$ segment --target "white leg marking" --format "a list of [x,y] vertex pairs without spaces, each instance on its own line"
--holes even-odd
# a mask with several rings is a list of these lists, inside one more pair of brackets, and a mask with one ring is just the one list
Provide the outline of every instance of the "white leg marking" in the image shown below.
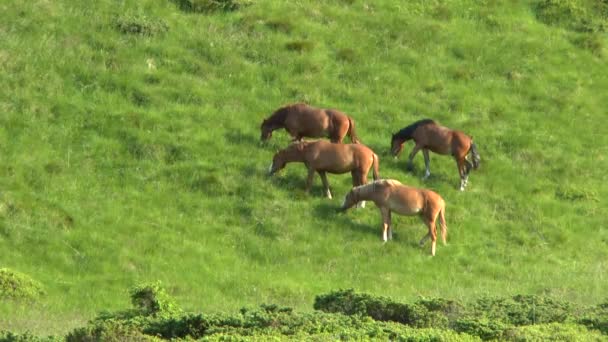
[[272,173],[273,165],[273,164],[272,161],[268,169],[269,174],[271,171]]
[[328,199],[332,199],[333,198],[331,193],[329,189],[328,189],[326,193],[326,194],[328,198]]
[[360,208],[365,208],[366,201],[365,203],[365,201],[361,201],[360,204]]
[[383,241],[386,242],[387,240],[387,232],[385,229],[383,232]]

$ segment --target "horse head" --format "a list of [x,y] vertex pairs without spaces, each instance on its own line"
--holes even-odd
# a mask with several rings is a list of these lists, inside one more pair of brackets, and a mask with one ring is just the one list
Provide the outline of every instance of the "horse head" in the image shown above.
[[307,142],[294,142],[284,149],[277,152],[273,157],[272,163],[269,168],[269,175],[271,176],[277,172],[285,167],[288,162],[301,161],[303,160],[303,152]]
[[264,119],[262,123],[260,128],[261,130],[261,135],[260,137],[261,141],[266,141],[271,138],[273,129],[273,127],[269,120]]
[[403,149],[403,144],[405,143],[406,139],[400,138],[397,134],[393,134],[391,140],[391,154],[395,157],[396,157],[400,154]]
[[341,206],[338,210],[339,212],[343,212],[351,208],[359,202],[358,197],[358,195],[354,188],[352,190],[347,193]]

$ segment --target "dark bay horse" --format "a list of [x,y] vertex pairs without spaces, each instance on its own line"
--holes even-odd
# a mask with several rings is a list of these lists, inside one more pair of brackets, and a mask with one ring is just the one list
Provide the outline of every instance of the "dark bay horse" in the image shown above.
[[326,109],[316,108],[303,103],[299,103],[284,106],[278,109],[269,117],[262,122],[261,129],[261,140],[266,141],[272,136],[272,132],[277,129],[283,128],[297,141],[301,141],[303,137],[311,137],[315,138],[324,137],[329,137],[332,142],[341,143],[344,137],[348,134],[352,143],[358,143],[360,142],[356,134],[354,120],[344,113],[334,109]]
[[274,155],[272,163],[269,169],[269,174],[272,175],[283,168],[290,162],[303,162],[308,169],[308,176],[306,184],[307,193],[311,188],[315,172],[319,173],[324,187],[325,192],[328,198],[332,198],[327,179],[326,173],[339,174],[351,172],[352,177],[353,187],[367,183],[367,176],[370,169],[373,165],[373,176],[374,180],[379,178],[379,160],[377,155],[369,148],[361,144],[338,144],[323,140],[311,141],[295,142],[286,148],[278,152]]
[[441,227],[441,232],[443,244],[446,245],[447,231],[447,225],[445,219],[445,203],[441,196],[431,190],[414,188],[401,184],[399,181],[390,179],[382,179],[363,185],[355,187],[346,195],[340,211],[344,211],[350,208],[360,201],[367,200],[373,201],[380,210],[383,221],[383,240],[385,243],[388,239],[392,239],[392,222],[391,213],[394,212],[401,215],[411,216],[416,215],[420,216],[428,228],[428,233],[419,241],[421,248],[430,236],[432,242],[431,247],[431,254],[435,256],[437,234],[436,229],[436,224],[438,216]]
[[[463,191],[468,182],[468,176],[471,169],[478,169],[480,162],[480,157],[471,137],[460,131],[451,129],[440,125],[433,120],[429,119],[425,119],[416,122],[404,128],[398,132],[392,135],[391,144],[391,153],[396,157],[400,154],[403,148],[403,144],[410,139],[414,139],[415,145],[409,156],[408,168],[412,169],[412,161],[417,152],[422,149],[426,168],[424,178],[427,178],[430,174],[430,167],[429,150],[438,154],[445,155],[452,155],[456,161],[460,177],[460,190]],[[472,155],[472,164],[466,158],[469,153]]]

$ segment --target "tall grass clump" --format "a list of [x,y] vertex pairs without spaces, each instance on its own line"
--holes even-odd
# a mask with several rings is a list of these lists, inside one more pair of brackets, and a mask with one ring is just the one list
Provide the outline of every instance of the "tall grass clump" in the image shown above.
[[0,268],[0,297],[4,300],[17,300],[34,301],[40,298],[45,292],[41,283],[33,279],[28,275],[6,268]]

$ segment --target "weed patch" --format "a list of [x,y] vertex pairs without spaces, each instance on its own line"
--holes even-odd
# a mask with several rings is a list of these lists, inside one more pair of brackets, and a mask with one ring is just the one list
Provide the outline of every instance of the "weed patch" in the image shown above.
[[145,36],[149,36],[149,37],[163,34],[167,32],[169,28],[167,24],[161,19],[155,18],[151,18],[141,15],[128,15],[117,16],[113,21],[112,25],[117,31],[123,34],[129,34]]
[[184,12],[197,13],[208,13],[220,11],[234,11],[242,7],[251,3],[250,1],[238,0],[170,0],[173,2]]
[[31,301],[39,299],[45,292],[42,285],[27,275],[12,270],[7,268],[0,268],[0,298],[4,300],[7,299]]

